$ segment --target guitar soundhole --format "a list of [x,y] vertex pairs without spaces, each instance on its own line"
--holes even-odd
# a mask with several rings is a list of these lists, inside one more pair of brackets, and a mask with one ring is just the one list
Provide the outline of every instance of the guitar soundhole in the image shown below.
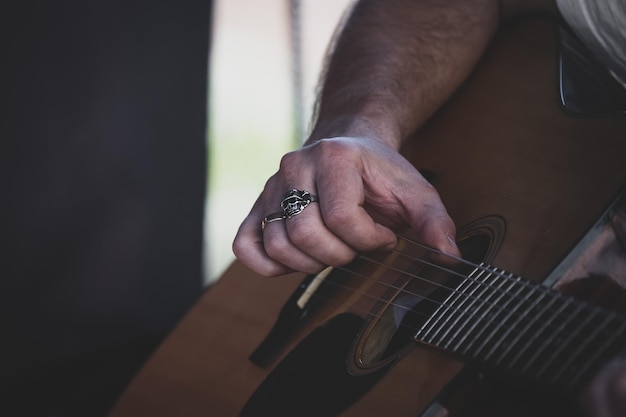
[[457,286],[466,275],[474,269],[472,265],[491,262],[502,241],[504,233],[504,221],[498,217],[489,217],[477,221],[463,228],[457,238],[457,243],[465,261],[449,265],[435,264],[427,254],[421,255],[399,280],[389,287],[397,289],[389,292],[389,298],[382,300],[370,313],[360,337],[355,346],[351,369],[352,373],[360,374],[372,372],[390,364],[404,355],[415,346],[412,338],[427,318],[431,315],[450,293],[449,289]]

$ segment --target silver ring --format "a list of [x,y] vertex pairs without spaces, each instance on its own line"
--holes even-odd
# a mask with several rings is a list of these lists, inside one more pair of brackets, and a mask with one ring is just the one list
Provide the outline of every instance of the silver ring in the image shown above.
[[281,202],[281,206],[283,209],[283,218],[288,219],[299,214],[312,202],[319,202],[318,197],[307,191],[295,189],[292,189],[283,196],[283,200]]
[[277,212],[269,215],[262,220],[261,225],[261,230],[263,231],[268,223],[275,221],[283,220],[285,218],[283,212]]

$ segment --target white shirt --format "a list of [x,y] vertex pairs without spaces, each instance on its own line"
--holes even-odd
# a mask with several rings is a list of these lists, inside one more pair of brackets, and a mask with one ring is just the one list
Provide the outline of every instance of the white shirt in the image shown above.
[[576,34],[595,55],[598,60],[605,65],[614,78],[626,89],[626,0],[556,0],[559,10],[566,21]]

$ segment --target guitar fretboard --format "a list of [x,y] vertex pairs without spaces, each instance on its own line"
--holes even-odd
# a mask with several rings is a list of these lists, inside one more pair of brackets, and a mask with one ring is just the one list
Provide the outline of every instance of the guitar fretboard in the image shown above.
[[583,302],[541,285],[535,284],[493,267],[482,265],[465,278],[423,325],[413,338],[417,341],[450,352],[466,360],[481,364],[487,368],[565,388],[574,388],[585,382],[599,367],[626,347],[626,321],[624,316]]

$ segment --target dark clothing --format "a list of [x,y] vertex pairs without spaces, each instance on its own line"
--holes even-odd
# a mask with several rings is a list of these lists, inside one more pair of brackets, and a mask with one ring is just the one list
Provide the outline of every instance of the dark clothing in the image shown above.
[[21,0],[3,4],[3,110],[0,125],[0,242],[2,250],[0,269],[0,416],[104,416],[143,362],[199,296],[202,288],[202,243],[206,169],[205,141],[207,73],[211,0],[131,0],[35,1]]

